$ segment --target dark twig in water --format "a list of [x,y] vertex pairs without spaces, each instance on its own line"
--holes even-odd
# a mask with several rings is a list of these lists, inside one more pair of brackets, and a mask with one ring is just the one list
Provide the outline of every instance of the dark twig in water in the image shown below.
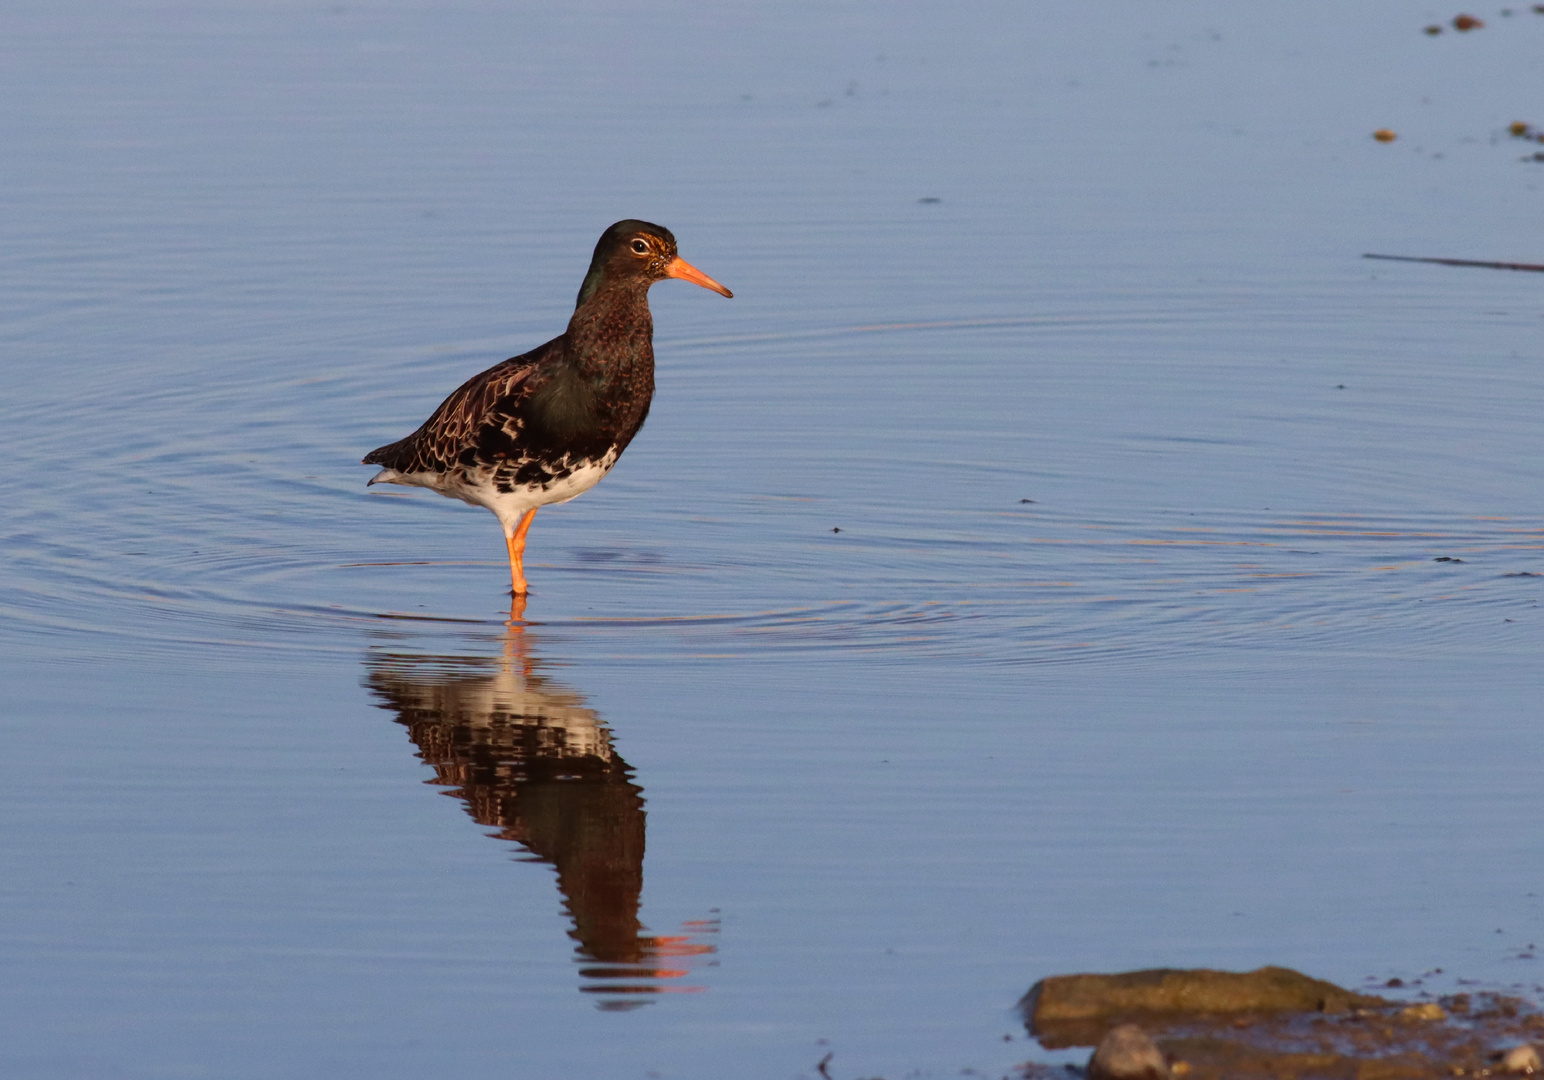
[[817,1065],[817,1070],[825,1080],[833,1080],[827,1070],[827,1066],[834,1056],[834,1051],[826,1054]]
[[1428,257],[1417,257],[1368,253],[1362,257],[1370,259],[1427,263],[1455,266],[1476,267],[1521,271],[1544,272],[1544,264],[1521,263]]

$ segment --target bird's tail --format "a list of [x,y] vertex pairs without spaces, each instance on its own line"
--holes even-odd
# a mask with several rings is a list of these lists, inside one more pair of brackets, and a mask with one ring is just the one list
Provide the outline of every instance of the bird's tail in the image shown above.
[[380,472],[367,481],[364,487],[374,484],[399,484],[401,477],[401,467],[406,464],[401,459],[406,439],[398,439],[397,442],[390,442],[364,455],[361,465],[384,465]]
[[396,482],[405,463],[403,458],[409,438],[376,448],[362,459],[362,464],[384,466],[381,470],[367,482],[367,486],[382,482]]

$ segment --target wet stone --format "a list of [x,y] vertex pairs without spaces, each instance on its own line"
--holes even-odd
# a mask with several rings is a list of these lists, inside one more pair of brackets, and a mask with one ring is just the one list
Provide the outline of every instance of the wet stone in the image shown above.
[[1110,1025],[1124,1021],[1187,1014],[1224,1015],[1283,1012],[1342,1013],[1358,1007],[1387,1004],[1380,998],[1359,994],[1286,968],[1264,967],[1244,974],[1203,969],[1156,969],[1108,975],[1084,974],[1050,977],[1035,984],[1018,1004],[1032,1031],[1046,1046],[1092,1045]]
[[[1029,1030],[1047,1050],[1082,1045],[1097,1047],[1086,1072],[1089,1078],[1167,1076],[1195,1080],[1407,1080],[1461,1076],[1530,1075],[1540,1069],[1536,1046],[1544,1032],[1544,1014],[1530,1002],[1488,991],[1457,994],[1425,1002],[1393,1001],[1357,994],[1288,969],[1266,968],[1246,973],[1165,969],[1108,975],[1057,976],[1039,981],[1020,1003]],[[1038,1067],[1026,1067],[1025,1078],[1051,1075]]]
[[1112,1029],[1101,1039],[1087,1066],[1087,1080],[1166,1080],[1172,1075],[1163,1054],[1149,1036],[1135,1024],[1121,1024]]
[[1501,1063],[1503,1070],[1512,1073],[1530,1075],[1539,1071],[1544,1064],[1537,1049],[1532,1044],[1524,1044],[1508,1051],[1502,1056]]

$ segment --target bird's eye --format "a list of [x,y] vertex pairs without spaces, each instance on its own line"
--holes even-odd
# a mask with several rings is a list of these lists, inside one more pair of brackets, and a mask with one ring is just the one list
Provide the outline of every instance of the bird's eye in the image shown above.
[[640,255],[648,254],[649,250],[648,244],[643,239],[634,239],[631,244],[632,250],[636,253]]

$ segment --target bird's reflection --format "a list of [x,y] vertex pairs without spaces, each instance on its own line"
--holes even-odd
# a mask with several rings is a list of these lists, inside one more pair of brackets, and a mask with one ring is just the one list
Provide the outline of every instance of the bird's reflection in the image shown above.
[[541,675],[532,657],[518,600],[506,631],[500,658],[376,653],[368,659],[367,685],[383,708],[393,712],[436,777],[426,782],[448,788],[477,823],[495,828],[494,837],[516,842],[537,861],[553,865],[572,923],[583,992],[596,994],[603,1010],[636,1007],[653,994],[701,990],[681,982],[715,952],[716,917],[686,923],[678,935],[650,935],[639,921],[646,823],[642,788],[633,782],[633,771],[615,750],[610,729],[579,693]]

